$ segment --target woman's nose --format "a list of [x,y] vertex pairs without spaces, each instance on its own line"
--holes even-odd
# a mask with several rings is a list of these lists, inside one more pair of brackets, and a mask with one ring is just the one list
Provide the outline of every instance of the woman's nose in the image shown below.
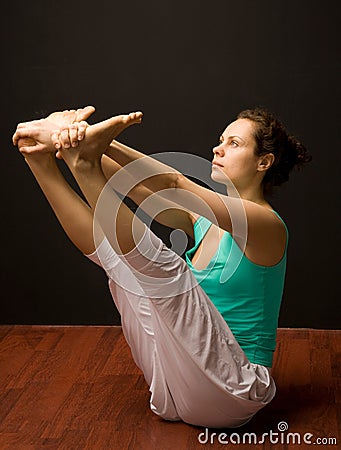
[[218,155],[222,156],[224,152],[223,153],[223,149],[221,145],[219,145],[215,147],[214,146],[213,151],[212,149],[214,155],[218,154]]

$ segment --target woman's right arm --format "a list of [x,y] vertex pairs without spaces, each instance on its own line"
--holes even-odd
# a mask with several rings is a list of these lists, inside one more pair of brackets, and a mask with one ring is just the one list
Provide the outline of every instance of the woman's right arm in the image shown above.
[[[166,198],[167,192],[159,194],[151,179],[148,187],[142,182],[137,184],[133,176],[115,160],[104,154],[101,161],[103,172],[108,181],[120,170],[125,171],[125,178],[131,181],[127,183],[134,187],[126,194],[134,203],[138,205],[151,217],[156,221],[167,227],[175,229],[180,229],[193,238],[193,224],[197,217],[197,215],[189,211],[177,204]],[[121,155],[121,162],[127,162],[127,159],[118,151],[118,155]],[[117,184],[113,183],[113,187],[122,194],[119,190]],[[154,187],[155,191],[149,188]],[[124,149],[129,149],[126,145]],[[157,177],[153,177],[155,182]],[[152,201],[147,200],[149,197]],[[132,149],[132,151],[138,152]]]
[[169,189],[175,186],[177,180],[180,172],[172,167],[165,164],[148,155],[145,154],[123,144],[115,140],[113,140],[105,152],[108,157],[123,167],[136,179],[141,179],[142,184],[153,192],[157,192],[165,189]]

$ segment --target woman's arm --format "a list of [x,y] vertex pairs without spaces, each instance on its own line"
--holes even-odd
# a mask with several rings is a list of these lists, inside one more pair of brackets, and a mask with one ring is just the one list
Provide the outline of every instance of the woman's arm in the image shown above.
[[[101,145],[112,150],[107,152],[125,166],[130,162],[129,171],[135,179],[141,178],[146,186],[149,181],[153,191],[167,189],[168,195],[167,199],[187,210],[206,217],[220,227],[234,234],[235,238],[240,238],[236,233],[236,227],[243,243],[248,232],[248,243],[264,244],[269,235],[274,234],[274,217],[272,212],[253,202],[235,197],[222,195],[196,184],[174,169],[152,158],[134,150],[130,149],[122,144],[118,144],[108,139],[109,135],[105,137],[108,144],[103,141]],[[110,124],[114,118],[88,128],[87,133],[94,128],[106,126],[106,124]],[[96,149],[100,160],[103,153]],[[92,150],[91,145],[86,147],[89,154]],[[282,232],[282,224],[278,221],[279,227]]]
[[[148,188],[142,183],[135,184],[135,181],[131,174],[117,162],[105,155],[103,155],[101,161],[102,170],[107,180],[114,176],[120,170],[125,171],[125,177],[131,180],[130,184],[134,187],[127,194],[127,196],[143,209],[151,217],[156,221],[167,227],[175,229],[180,229],[193,238],[193,223],[196,217],[189,211],[183,208],[179,205],[165,198],[166,194],[162,196]],[[114,183],[115,190],[121,193],[118,185]],[[146,201],[151,195],[152,197],[152,201]]]
[[174,187],[178,175],[181,173],[172,167],[160,162],[155,159],[121,143],[115,140],[113,140],[105,152],[106,155],[112,160],[117,162],[121,167],[125,167],[128,172],[134,177],[141,182],[153,192],[157,192],[161,190],[168,189]]
[[[131,174],[143,178],[143,185],[154,192],[164,189],[170,189],[168,199],[185,210],[191,211],[189,219],[191,223],[191,230],[193,222],[198,215],[203,215],[223,229],[233,233],[238,242],[238,233],[242,234],[240,244],[246,236],[248,245],[258,244],[258,246],[268,240],[270,236],[281,235],[283,231],[281,222],[276,219],[271,211],[255,203],[241,198],[236,194],[226,196],[215,192],[199,185],[174,169],[134,149],[114,140],[105,153],[111,160],[115,160],[120,166],[126,166]],[[161,174],[158,176],[152,175],[157,173]]]
[[[271,241],[277,246],[279,236],[283,236],[284,227],[281,221],[276,217],[272,211],[254,202],[239,197],[238,192],[233,196],[228,196],[217,193],[201,186],[193,182],[180,173],[175,183],[175,191],[191,193],[195,199],[192,206],[192,210],[197,213],[206,217],[210,220],[215,221],[219,227],[233,234],[237,242],[243,243],[246,237],[248,246],[258,247],[260,252],[265,249],[264,244]],[[207,214],[202,208],[202,204],[208,205],[210,211]],[[213,214],[214,219],[211,218]]]
[[[166,194],[168,200],[179,206],[183,210],[188,211],[187,222],[190,222],[191,235],[193,238],[193,223],[199,215],[205,216],[211,221],[220,227],[230,232],[236,232],[236,218],[240,219],[245,214],[243,202],[238,198],[222,195],[203,187],[191,181],[177,170],[115,140],[113,140],[105,153],[110,159],[126,169],[135,179],[142,179],[144,187],[153,192],[157,192],[167,189]],[[244,227],[240,234],[244,237],[247,232]],[[106,158],[105,163],[109,168],[110,163]],[[170,216],[170,224],[172,220],[172,216]]]

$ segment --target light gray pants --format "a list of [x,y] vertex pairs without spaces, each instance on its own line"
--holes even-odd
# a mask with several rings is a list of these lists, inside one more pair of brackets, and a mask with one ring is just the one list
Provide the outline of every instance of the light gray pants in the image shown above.
[[250,362],[240,347],[226,322],[198,283],[184,260],[165,245],[147,226],[144,235],[137,247],[125,256],[118,256],[105,238],[95,252],[87,257],[104,268],[109,279],[109,288],[121,318],[122,329],[136,363],[143,372],[151,391],[150,406],[153,412],[168,420],[182,420],[190,424],[207,427],[239,427],[249,421],[255,413],[271,401],[276,391],[274,380],[266,367]]

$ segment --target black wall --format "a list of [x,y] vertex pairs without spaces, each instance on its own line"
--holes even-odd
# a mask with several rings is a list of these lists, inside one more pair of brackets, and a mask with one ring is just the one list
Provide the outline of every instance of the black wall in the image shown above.
[[1,322],[25,324],[118,324],[119,318],[109,294],[105,274],[76,250],[64,234],[19,152],[11,144],[11,136],[18,122],[39,118],[55,110],[94,104],[98,109],[90,123],[114,114],[141,109],[144,113],[143,125],[125,131],[121,140],[147,153],[178,151],[198,154],[208,159],[220,133],[242,108],[259,105],[266,106],[282,119],[291,133],[296,134],[313,154],[313,161],[302,173],[295,173],[270,202],[286,221],[290,234],[287,275],[279,326],[291,327],[339,328],[339,275],[340,231],[339,210],[340,188],[339,178],[340,162],[339,108],[340,100],[340,18],[338,1],[282,0],[219,0],[210,2],[165,0],[117,2],[107,0],[75,2],[38,0],[26,2],[21,0],[3,5],[1,21],[2,64],[1,189],[2,196]]

